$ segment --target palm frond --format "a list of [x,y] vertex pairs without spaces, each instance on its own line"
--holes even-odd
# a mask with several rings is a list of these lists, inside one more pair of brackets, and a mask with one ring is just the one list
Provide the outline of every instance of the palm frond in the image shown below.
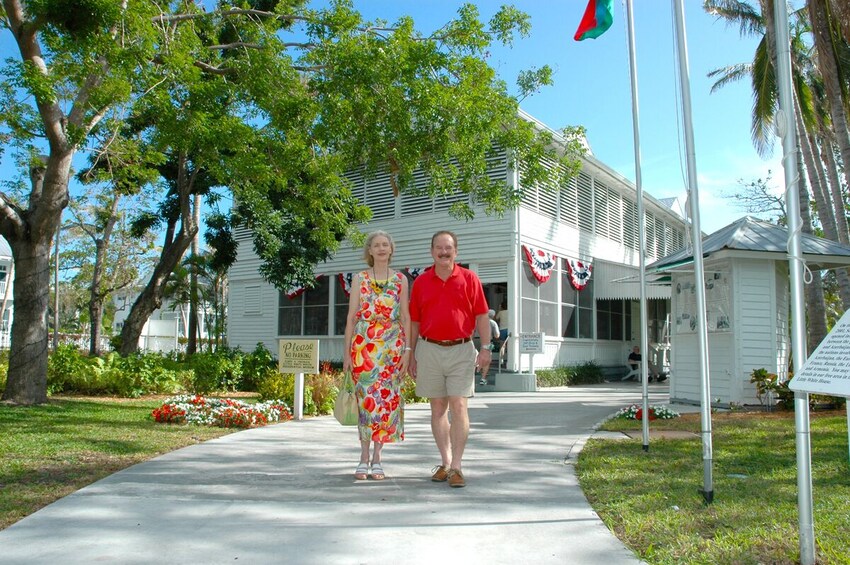
[[705,0],[703,6],[704,10],[718,19],[725,20],[727,27],[738,27],[740,35],[743,37],[764,35],[765,31],[763,18],[760,12],[747,2],[735,0]]
[[707,75],[708,78],[720,77],[712,86],[710,92],[713,93],[723,87],[730,83],[738,81],[752,74],[752,63],[739,63],[710,71]]
[[769,55],[767,38],[763,37],[757,47],[753,63],[752,79],[753,83],[753,109],[751,133],[754,145],[758,153],[763,157],[769,156],[772,152],[774,137],[772,128],[777,105],[778,90],[774,65]]

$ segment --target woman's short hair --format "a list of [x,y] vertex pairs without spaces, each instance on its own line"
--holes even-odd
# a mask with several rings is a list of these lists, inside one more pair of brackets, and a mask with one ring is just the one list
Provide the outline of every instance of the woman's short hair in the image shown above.
[[391,261],[395,246],[392,236],[387,232],[383,230],[377,230],[370,233],[367,237],[364,245],[363,256],[364,260],[370,267],[374,267],[374,259],[370,252],[370,248],[375,238],[381,236],[388,239],[390,246],[390,256],[389,260]]

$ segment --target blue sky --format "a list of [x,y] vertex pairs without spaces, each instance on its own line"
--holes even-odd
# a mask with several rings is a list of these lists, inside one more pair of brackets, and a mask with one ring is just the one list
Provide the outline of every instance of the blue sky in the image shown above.
[[[627,178],[635,179],[630,84],[624,8],[623,1],[614,0],[614,25],[599,38],[576,42],[572,38],[584,11],[587,0],[519,0],[512,3],[531,16],[532,30],[530,38],[518,40],[512,49],[498,47],[491,52],[489,61],[511,86],[519,70],[549,64],[555,71],[555,84],[521,103],[524,110],[555,129],[570,125],[584,125],[594,156]],[[750,139],[751,89],[749,81],[730,85],[710,95],[711,80],[705,75],[713,69],[751,60],[757,43],[704,12],[698,0],[685,0],[696,160],[701,209],[701,228],[709,234],[745,214],[722,194],[737,190],[741,178],[746,182],[765,177],[770,169],[777,188],[783,183],[778,139],[773,157],[763,161],[754,150]],[[634,6],[643,184],[644,191],[658,198],[678,196],[684,206],[686,189],[680,94],[676,79],[672,3],[659,0],[635,0]],[[355,0],[355,7],[368,19],[382,18],[392,22],[402,15],[411,15],[422,33],[433,31],[455,16],[461,2],[454,0]],[[488,19],[506,0],[478,0],[482,19]],[[15,175],[8,153],[0,163],[0,175],[5,181]],[[16,54],[5,30],[0,46],[3,55]]]
[[[614,0],[614,25],[601,37],[578,42],[572,39],[587,4],[586,0],[518,0],[511,3],[531,16],[532,28],[531,37],[517,42],[512,49],[498,49],[491,52],[490,62],[511,85],[520,69],[547,64],[555,69],[555,84],[521,103],[523,109],[556,130],[567,125],[584,125],[595,157],[634,182],[635,178],[631,100],[625,9],[622,0]],[[772,184],[782,187],[781,144],[777,138],[773,157],[766,161],[760,158],[753,147],[750,134],[752,99],[749,80],[729,85],[710,95],[712,80],[706,76],[711,70],[752,60],[757,40],[740,37],[738,32],[703,11],[701,0],[684,0],[690,74],[692,111],[702,231],[711,233],[746,214],[723,194],[739,189],[739,178],[748,182],[772,172]],[[685,179],[686,165],[674,37],[672,2],[659,0],[637,0],[633,1],[638,84],[643,190],[658,198],[678,196],[684,206],[687,183]],[[411,15],[422,33],[434,30],[454,15],[461,2],[450,0],[356,0],[355,6],[367,18],[383,17],[391,21],[403,14]],[[484,20],[497,11],[503,0],[480,0],[476,2]]]

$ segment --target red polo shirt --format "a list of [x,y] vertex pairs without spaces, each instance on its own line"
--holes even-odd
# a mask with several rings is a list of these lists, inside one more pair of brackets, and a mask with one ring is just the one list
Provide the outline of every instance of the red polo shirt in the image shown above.
[[409,307],[411,320],[419,323],[419,335],[435,340],[452,340],[471,337],[475,328],[476,315],[487,314],[488,307],[481,282],[477,275],[471,271],[456,264],[452,273],[445,282],[436,275],[433,267],[428,269],[415,279],[412,289]]

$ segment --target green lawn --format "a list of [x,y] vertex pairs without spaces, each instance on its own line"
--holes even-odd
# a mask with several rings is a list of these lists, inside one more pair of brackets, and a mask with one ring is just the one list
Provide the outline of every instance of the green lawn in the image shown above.
[[[691,439],[651,439],[648,452],[643,451],[642,440],[591,439],[582,450],[577,465],[580,483],[593,507],[612,531],[649,564],[703,563],[708,564],[798,564],[799,554],[794,413],[731,412],[712,415],[714,502],[707,506],[698,491],[703,485],[703,469],[699,414],[688,414],[676,419],[651,422],[651,430],[690,430],[698,435]],[[813,413],[811,421],[813,492],[817,556],[819,564],[850,564],[850,469],[846,414],[841,412]],[[640,430],[640,421],[610,420],[602,428],[608,430]]]
[[0,530],[8,526],[40,508],[105,476],[160,454],[236,431],[222,428],[193,426],[173,426],[155,423],[149,415],[162,402],[155,400],[96,399],[52,399],[46,405],[30,407],[16,407],[0,404]]

